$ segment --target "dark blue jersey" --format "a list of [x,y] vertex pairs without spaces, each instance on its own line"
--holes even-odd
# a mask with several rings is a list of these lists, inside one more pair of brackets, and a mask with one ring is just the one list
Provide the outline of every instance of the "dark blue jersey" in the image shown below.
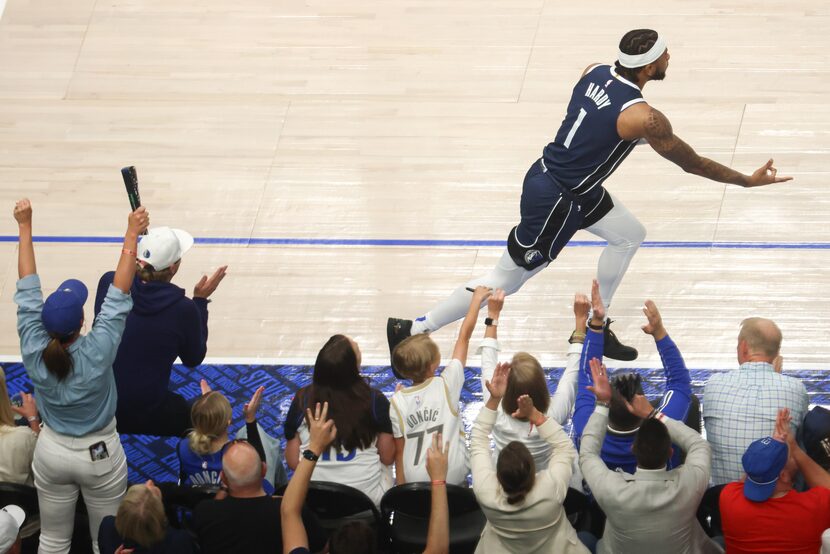
[[617,134],[617,120],[621,111],[636,103],[644,101],[640,90],[636,85],[621,77],[608,65],[598,65],[581,78],[575,86],[567,110],[566,116],[554,140],[543,149],[543,161],[550,175],[557,183],[577,196],[596,194],[604,181],[633,149],[637,141],[625,141]]

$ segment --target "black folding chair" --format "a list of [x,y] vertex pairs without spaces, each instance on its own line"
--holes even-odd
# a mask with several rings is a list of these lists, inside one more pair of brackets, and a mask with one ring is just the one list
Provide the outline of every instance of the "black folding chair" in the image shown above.
[[[400,553],[423,552],[426,544],[431,503],[431,483],[419,482],[396,486],[386,492],[381,501],[381,512],[391,543],[392,552]],[[450,552],[455,553],[470,553],[474,551],[487,520],[479,506],[471,489],[455,485],[446,484],[450,518]]]

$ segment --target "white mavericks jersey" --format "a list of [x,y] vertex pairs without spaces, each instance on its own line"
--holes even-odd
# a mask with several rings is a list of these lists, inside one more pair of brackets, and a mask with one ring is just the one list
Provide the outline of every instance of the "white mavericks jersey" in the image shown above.
[[[377,437],[367,449],[355,449],[350,451],[338,450],[332,445],[321,454],[313,472],[312,481],[322,481],[340,483],[362,491],[379,507],[382,496],[393,484],[391,469],[381,462],[377,448]],[[307,425],[304,420],[296,432],[301,444],[300,453],[308,448],[310,436]]]
[[464,484],[469,470],[469,456],[462,431],[458,408],[461,392],[464,382],[464,368],[459,360],[453,359],[445,368],[439,377],[432,377],[421,383],[398,391],[393,396],[390,403],[390,417],[394,438],[404,438],[403,465],[406,482],[419,482],[430,481],[426,468],[426,459],[427,449],[431,446],[433,433],[443,433],[443,441],[450,444],[447,482],[453,484]]

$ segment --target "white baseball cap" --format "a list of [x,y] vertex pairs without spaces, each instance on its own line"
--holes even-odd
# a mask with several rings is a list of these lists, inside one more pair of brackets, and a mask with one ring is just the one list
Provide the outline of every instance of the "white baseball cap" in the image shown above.
[[4,554],[10,550],[17,540],[19,530],[23,523],[26,516],[22,508],[16,505],[8,505],[0,510],[0,553]]
[[194,238],[190,234],[183,230],[166,227],[159,227],[148,230],[148,234],[141,236],[138,244],[137,259],[152,266],[157,271],[167,269],[180,259],[194,245]]

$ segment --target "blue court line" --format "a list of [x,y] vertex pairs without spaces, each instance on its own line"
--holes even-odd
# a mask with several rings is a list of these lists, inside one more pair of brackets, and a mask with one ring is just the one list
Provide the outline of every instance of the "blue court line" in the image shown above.
[[[506,243],[502,240],[381,239],[362,238],[290,238],[203,237],[194,239],[196,243],[208,245],[226,245],[247,246],[270,245],[315,246],[376,246],[399,247],[495,247],[504,248]],[[767,249],[798,250],[802,249],[825,250],[830,249],[830,242],[729,242],[707,241],[647,241],[642,244],[642,248],[695,249]],[[35,236],[33,241],[41,243],[122,243],[123,237],[91,236]],[[603,247],[606,241],[569,241],[568,247]],[[19,237],[2,235],[0,242],[17,242]]]

